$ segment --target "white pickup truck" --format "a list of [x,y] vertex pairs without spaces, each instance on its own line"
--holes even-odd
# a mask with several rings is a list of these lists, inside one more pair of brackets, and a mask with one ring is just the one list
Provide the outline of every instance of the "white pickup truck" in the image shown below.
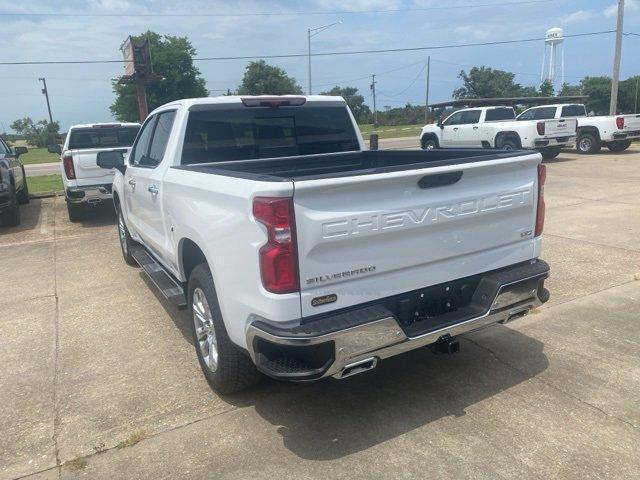
[[179,100],[156,109],[145,121],[128,157],[117,151],[98,153],[98,165],[119,170],[112,185],[122,251],[127,264],[139,264],[170,302],[190,309],[195,349],[204,374],[216,390],[231,393],[257,381],[260,372],[277,379],[309,381],[331,376],[341,378],[370,370],[382,359],[424,346],[450,354],[458,349],[457,335],[491,324],[515,319],[549,299],[544,283],[550,268],[539,258],[544,217],[543,187],[546,172],[537,152],[480,150],[366,151],[354,118],[341,97],[308,96],[226,97]]
[[560,152],[561,148],[572,145],[575,141],[577,123],[575,119],[552,119],[539,121],[517,122],[513,107],[497,106],[461,109],[451,114],[443,121],[423,127],[420,138],[422,148],[426,150],[437,148],[493,148],[509,150],[522,149],[531,149],[539,151],[544,159],[555,158]]
[[576,118],[578,125],[576,148],[578,152],[588,154],[597,153],[605,144],[611,152],[620,152],[626,150],[634,139],[640,139],[640,114],[633,114],[609,116],[587,116],[585,105],[581,104],[558,104],[533,107],[524,111],[517,117],[519,121],[542,120],[564,118]]
[[97,154],[102,151],[114,149],[129,149],[141,125],[137,123],[96,123],[98,124],[74,125],[69,128],[62,150],[58,144],[48,146],[48,152],[61,154],[61,173],[69,218],[73,222],[82,219],[86,205],[93,206],[105,200],[111,201],[111,187],[113,182],[114,170],[108,171],[99,168],[96,163]]

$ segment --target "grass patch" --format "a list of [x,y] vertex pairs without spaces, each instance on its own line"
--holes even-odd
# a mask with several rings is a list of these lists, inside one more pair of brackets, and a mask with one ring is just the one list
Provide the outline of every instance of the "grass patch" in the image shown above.
[[20,156],[20,159],[24,165],[57,162],[59,161],[59,156],[56,154],[49,153],[46,148],[34,148],[29,150],[26,154]]
[[27,177],[27,181],[30,194],[37,194],[62,191],[63,187],[61,175],[55,174],[49,175]]
[[63,464],[63,467],[68,469],[72,471],[79,471],[84,469],[87,465],[87,461],[85,457],[78,457],[76,458],[68,461]]
[[411,137],[416,137],[420,134],[423,124],[409,125],[383,126],[379,126],[377,130],[370,124],[366,124],[362,125],[358,125],[365,140],[368,140],[370,133],[377,133],[380,139],[390,138]]
[[116,445],[116,449],[121,449],[133,446],[145,439],[149,436],[144,430],[138,430],[130,435],[128,438],[122,441]]

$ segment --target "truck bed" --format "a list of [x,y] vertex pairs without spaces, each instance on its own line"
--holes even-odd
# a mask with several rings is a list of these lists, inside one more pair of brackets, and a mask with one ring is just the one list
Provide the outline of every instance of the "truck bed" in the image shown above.
[[501,151],[482,149],[448,149],[444,150],[414,151],[387,150],[381,151],[363,151],[262,159],[204,163],[173,167],[179,169],[210,174],[223,175],[262,181],[275,181],[308,180],[372,174],[471,163],[516,157],[524,154],[531,155],[530,151]]

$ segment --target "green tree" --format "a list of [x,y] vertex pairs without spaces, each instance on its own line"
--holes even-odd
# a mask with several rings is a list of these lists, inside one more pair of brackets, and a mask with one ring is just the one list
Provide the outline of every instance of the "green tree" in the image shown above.
[[288,76],[284,70],[276,66],[269,65],[263,60],[250,62],[247,66],[241,83],[237,91],[238,95],[274,95],[297,94],[302,94],[302,89],[293,77]]
[[[200,72],[194,65],[193,60],[196,51],[187,38],[165,35],[160,35],[154,32],[149,31],[133,38],[134,41],[140,41],[147,37],[150,42],[150,49],[154,72],[164,79],[155,81],[146,87],[148,108],[152,110],[163,104],[179,99],[208,96],[205,81]],[[113,115],[120,121],[138,121],[139,117],[135,85],[131,84],[119,84],[114,80],[113,88],[116,98],[110,109]]]
[[539,96],[553,96],[554,94],[554,89],[553,82],[552,84],[549,80],[545,80],[540,84],[539,89]]
[[35,123],[30,117],[26,117],[14,121],[10,126],[17,134],[24,137],[29,144],[38,147],[42,147],[59,142],[59,123],[57,122],[50,123],[45,120],[41,120]]
[[582,87],[579,85],[573,85],[566,83],[564,83],[561,88],[559,95],[562,96],[569,96],[582,95]]
[[522,91],[522,86],[514,81],[515,75],[514,73],[499,70],[495,70],[488,67],[483,66],[479,67],[472,67],[468,74],[463,69],[458,76],[463,82],[463,86],[453,91],[453,97],[457,99],[472,98],[493,98],[519,96]]
[[351,110],[357,122],[365,121],[371,116],[371,110],[364,102],[364,97],[358,93],[358,89],[355,87],[344,87],[334,86],[331,90],[320,93],[323,95],[338,96],[342,96]]

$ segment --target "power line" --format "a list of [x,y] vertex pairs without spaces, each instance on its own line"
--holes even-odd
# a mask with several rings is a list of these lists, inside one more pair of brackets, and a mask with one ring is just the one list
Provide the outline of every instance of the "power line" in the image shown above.
[[[316,57],[327,56],[338,56],[383,53],[392,53],[418,51],[462,48],[480,46],[489,46],[536,42],[543,41],[545,37],[537,37],[532,38],[455,44],[448,44],[428,46],[385,49],[362,50],[329,52],[319,52],[313,53],[310,55]],[[231,56],[221,57],[201,57],[192,59],[195,61],[214,61],[237,60],[268,59],[301,58],[307,58],[309,53],[297,53],[295,54],[259,55]],[[124,63],[127,61],[121,60],[66,60],[62,61],[10,61],[0,62],[0,65],[33,65],[56,64],[91,64]],[[573,38],[602,35],[607,34],[614,33],[616,30],[605,30],[607,31],[589,32],[576,34],[564,35],[564,38]]]
[[126,12],[118,13],[67,13],[45,12],[0,12],[0,16],[26,16],[30,17],[41,16],[70,17],[184,17],[253,17],[316,15],[339,15],[376,14],[398,13],[422,11],[431,11],[476,8],[484,8],[529,5],[550,3],[555,0],[527,0],[525,1],[512,1],[477,4],[468,4],[460,5],[411,8],[382,9],[372,10],[306,11],[257,12],[233,13],[130,13]]

